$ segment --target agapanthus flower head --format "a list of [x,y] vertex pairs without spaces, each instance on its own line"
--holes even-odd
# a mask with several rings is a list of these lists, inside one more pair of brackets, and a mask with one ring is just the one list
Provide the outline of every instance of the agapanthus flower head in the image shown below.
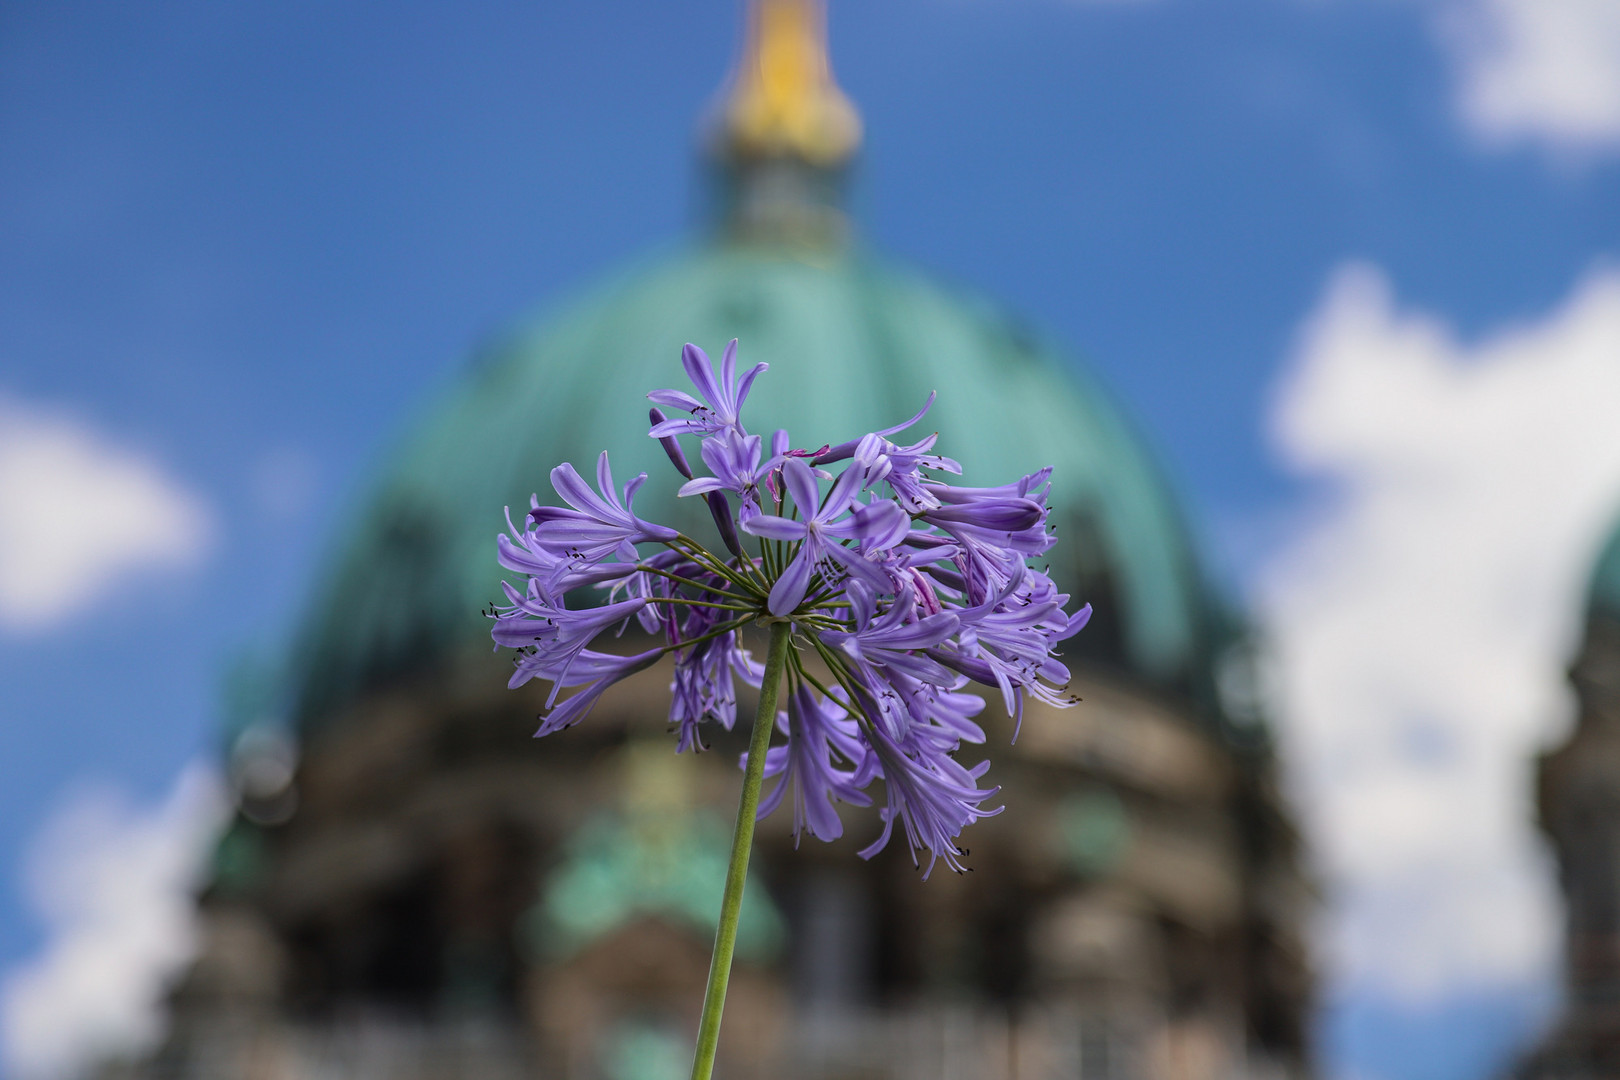
[[[934,395],[905,423],[831,444],[813,440],[798,450],[782,429],[765,441],[745,428],[741,411],[763,363],[738,376],[735,340],[716,369],[702,350],[688,344],[681,359],[695,392],[655,390],[649,426],[682,481],[678,494],[706,500],[720,541],[714,546],[638,516],[631,505],[645,474],[616,489],[605,452],[599,459],[595,491],[566,463],[551,473],[562,507],[533,504],[523,529],[509,523],[496,548],[501,565],[522,578],[491,611],[496,645],[515,649],[514,687],[535,678],[552,683],[539,734],[549,734],[582,720],[611,684],[673,657],[670,720],[680,751],[704,749],[704,725],[735,725],[739,683],[760,688],[767,670],[743,645],[743,634],[757,624],[786,625],[786,697],[774,728],[785,740],[764,753],[763,774],[780,778],[759,806],[760,817],[790,801],[794,831],[830,841],[843,833],[837,803],[870,806],[873,782],[882,782],[879,834],[860,854],[871,858],[899,828],[919,865],[962,868],[961,830],[1000,809],[987,804],[999,789],[980,785],[989,762],[964,765],[957,755],[986,739],[978,720],[985,699],[964,689],[972,682],[989,689],[1021,723],[1028,697],[1058,708],[1072,704],[1058,646],[1084,625],[1091,608],[1068,612],[1069,597],[1030,562],[1051,547],[1048,468],[993,488],[952,486],[940,478],[963,470],[937,450],[937,432],[903,445],[890,438],[926,416]],[[622,633],[631,620],[660,641],[629,657],[591,648],[601,636]],[[591,589],[605,594],[599,603],[568,604]],[[681,439],[698,439],[693,457]]]

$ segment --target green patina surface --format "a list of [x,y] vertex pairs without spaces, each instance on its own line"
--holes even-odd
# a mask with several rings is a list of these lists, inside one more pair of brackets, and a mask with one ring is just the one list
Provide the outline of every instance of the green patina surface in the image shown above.
[[[656,916],[697,932],[701,941],[711,938],[715,931],[730,849],[730,829],[718,816],[700,811],[633,816],[629,821],[605,814],[587,823],[570,838],[565,860],[549,877],[541,900],[524,921],[523,936],[532,954],[549,959],[566,958],[638,915]],[[737,939],[737,955],[757,962],[771,959],[781,947],[786,932],[782,918],[760,885],[745,892]]]
[[1615,618],[1620,618],[1620,528],[1616,528],[1600,554],[1594,569],[1589,590],[1589,608],[1594,612],[1601,612]]
[[798,446],[840,441],[905,419],[936,389],[940,399],[916,434],[939,430],[941,450],[964,464],[966,485],[1004,483],[1041,465],[1054,465],[1052,502],[1059,527],[1083,515],[1087,534],[1054,550],[1054,574],[1073,583],[1100,562],[1112,580],[1119,632],[1130,668],[1148,679],[1185,685],[1207,670],[1211,648],[1207,597],[1174,501],[1136,434],[1099,388],[1026,328],[979,298],[951,291],[863,253],[810,253],[718,243],[694,247],[628,272],[487,352],[405,441],[340,555],[305,628],[300,653],[298,722],[307,728],[373,683],[488,634],[479,609],[500,594],[493,542],[508,505],[520,516],[534,491],[549,501],[548,471],[565,459],[590,475],[598,451],[609,450],[620,484],[641,470],[653,474],[636,505],[645,516],[710,536],[702,505],[675,500],[676,477],[647,431],[645,391],[684,385],[678,350],[689,340],[717,355],[727,339],[738,336],[743,364],[767,361],[772,369],[756,383],[746,414],[752,431],[788,427]]

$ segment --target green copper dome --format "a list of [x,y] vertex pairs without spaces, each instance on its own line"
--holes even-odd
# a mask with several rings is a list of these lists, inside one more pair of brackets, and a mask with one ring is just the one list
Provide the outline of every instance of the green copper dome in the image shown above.
[[1176,506],[1137,437],[1102,393],[1024,327],[979,299],[955,293],[859,252],[717,242],[632,271],[487,353],[406,442],[343,553],[304,633],[297,714],[301,725],[313,723],[373,685],[489,639],[480,608],[500,595],[494,542],[508,505],[520,521],[532,491],[553,502],[547,473],[565,459],[589,475],[600,450],[609,450],[619,484],[642,470],[653,476],[636,503],[641,515],[711,537],[703,505],[673,497],[679,480],[647,430],[647,390],[685,385],[678,357],[683,342],[696,342],[716,356],[728,339],[738,337],[740,363],[769,362],[746,407],[750,431],[788,427],[796,447],[841,441],[904,420],[936,389],[939,401],[916,432],[940,431],[940,450],[962,462],[967,485],[1001,484],[1044,465],[1054,465],[1052,501],[1061,543],[1053,550],[1053,576],[1098,609],[1078,648],[1162,686],[1203,684],[1210,647],[1205,595]]

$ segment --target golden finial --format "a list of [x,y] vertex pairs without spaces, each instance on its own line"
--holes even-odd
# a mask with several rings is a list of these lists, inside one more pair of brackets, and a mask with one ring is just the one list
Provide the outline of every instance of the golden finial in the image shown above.
[[833,80],[827,56],[825,14],[821,0],[751,0],[745,49],[721,112],[719,137],[723,151],[737,159],[797,158],[810,165],[825,168],[844,164],[853,154],[861,140],[861,123],[855,108]]

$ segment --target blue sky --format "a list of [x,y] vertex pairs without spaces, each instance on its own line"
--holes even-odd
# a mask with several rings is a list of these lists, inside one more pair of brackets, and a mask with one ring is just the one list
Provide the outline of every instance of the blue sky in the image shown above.
[[[222,677],[243,655],[274,655],[307,595],[322,553],[391,442],[480,341],[638,252],[678,242],[702,226],[693,130],[735,53],[738,8],[606,0],[593,4],[177,3],[116,8],[86,3],[10,3],[0,13],[0,433],[53,432],[128,460],[149,507],[180,522],[121,552],[120,521],[96,514],[96,483],[79,499],[83,593],[50,593],[0,631],[0,970],[41,955],[52,926],[30,908],[42,830],[64,806],[110,784],[139,806],[162,803],[187,763],[215,747]],[[1515,327],[1544,328],[1556,353],[1561,314],[1620,250],[1620,122],[1575,90],[1538,96],[1536,74],[1595,64],[1598,97],[1620,65],[1620,35],[1598,1],[1559,0],[1595,26],[1561,65],[1508,39],[1535,20],[1519,0],[1143,0],[890,0],[832,6],[833,65],[868,127],[854,195],[862,235],[879,248],[1008,302],[1083,356],[1139,423],[1186,500],[1213,566],[1235,595],[1266,594],[1275,565],[1322,527],[1323,483],[1285,421],[1290,373],[1340,354],[1326,326],[1395,333],[1412,312],[1445,327],[1453,368],[1486,367]],[[1358,968],[1335,983],[1324,1045],[1346,1076],[1472,1077],[1547,1001],[1543,943],[1484,991],[1457,992],[1445,973],[1421,991]],[[1334,307],[1336,274],[1356,260],[1393,292],[1389,307]],[[1595,511],[1570,519],[1574,567]],[[1568,644],[1561,623],[1536,640],[1543,653]]]

